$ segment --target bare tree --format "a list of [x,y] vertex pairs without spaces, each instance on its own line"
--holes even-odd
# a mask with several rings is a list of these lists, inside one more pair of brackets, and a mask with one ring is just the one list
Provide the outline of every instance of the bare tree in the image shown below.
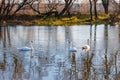
[[12,15],[14,15],[26,5],[29,3],[30,3],[34,0],[24,0],[22,1],[17,3],[16,5],[16,9]]
[[120,0],[119,1],[119,2],[115,0],[111,0],[112,6],[113,4],[113,9],[115,10],[112,10],[118,14],[120,14]]
[[32,6],[34,3],[35,2],[39,0],[1,0],[0,3],[0,18],[2,19],[6,19],[10,16],[14,16],[17,12],[21,10],[25,7],[27,6],[25,5],[29,5],[31,8],[32,9],[35,11],[39,13],[37,10],[32,7]]
[[93,1],[89,0],[90,6],[90,16],[91,20],[93,20],[92,13],[92,2]]
[[108,14],[109,1],[110,0],[102,0],[102,2],[104,9],[105,13]]
[[[113,25],[114,25],[115,22],[119,22],[120,21],[118,16],[120,15],[120,0],[118,1],[114,0],[110,0],[112,4],[113,8],[111,9],[113,9],[113,13],[110,14],[110,24]],[[115,12],[115,13],[114,14],[114,12]]]
[[95,19],[99,18],[98,17],[97,12],[97,7],[96,6],[97,0],[93,0],[94,4],[94,9]]
[[33,0],[29,3],[27,3],[33,11],[38,13],[39,15],[40,13],[40,9],[39,11],[41,0]]
[[54,14],[56,16],[58,16],[58,10],[57,9],[59,5],[60,7],[60,4],[61,0],[47,0],[48,2],[48,3],[45,7],[46,11],[45,16],[46,17],[50,16]]
[[0,12],[1,18],[6,17],[9,15],[10,15],[10,14],[12,10],[15,5],[15,0],[1,0],[0,5]]
[[63,0],[65,1],[65,5],[63,9],[59,14],[59,17],[63,15],[64,13],[68,13],[66,14],[70,15],[70,11],[69,11],[72,6],[74,2],[75,1],[77,0]]

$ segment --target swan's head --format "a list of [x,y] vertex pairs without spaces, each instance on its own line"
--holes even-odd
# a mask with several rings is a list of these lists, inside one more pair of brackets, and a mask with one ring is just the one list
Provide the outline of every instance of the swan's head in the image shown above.
[[89,51],[90,50],[90,46],[88,45],[84,45],[82,48],[83,51]]

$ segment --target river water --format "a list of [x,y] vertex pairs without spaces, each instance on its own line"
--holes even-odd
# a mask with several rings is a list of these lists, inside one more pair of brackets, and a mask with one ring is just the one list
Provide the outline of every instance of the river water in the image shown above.
[[[116,80],[114,79],[119,80],[120,78],[120,27],[118,26],[102,25],[91,25],[69,26],[50,26],[23,26],[17,25],[19,26],[14,26],[0,27],[0,80]],[[72,45],[78,49],[79,50],[75,53],[70,53],[69,50],[70,46],[69,41],[71,41]],[[31,47],[32,44],[33,50],[31,51],[20,51],[17,49],[26,46]],[[90,44],[90,50],[88,51],[82,51],[82,46],[86,44]],[[32,41],[33,43],[30,42]]]

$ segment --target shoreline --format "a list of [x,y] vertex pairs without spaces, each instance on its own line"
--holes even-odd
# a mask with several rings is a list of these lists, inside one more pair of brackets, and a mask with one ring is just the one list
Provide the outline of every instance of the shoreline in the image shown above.
[[[25,17],[23,16],[15,17],[14,19],[10,19],[1,21],[1,26],[5,26],[9,25],[9,26],[13,25],[17,25],[30,26],[66,26],[79,25],[83,25],[98,24],[110,24],[111,21],[110,20],[108,15],[99,15],[97,20],[94,20],[94,19],[91,21],[88,14],[87,16],[85,15],[80,15],[82,16],[75,15],[77,16],[73,16],[69,18],[67,17],[62,17],[58,19],[58,18],[53,17],[49,17],[44,19],[45,18],[40,18],[36,16],[31,16],[33,17],[29,16]],[[116,22],[112,22],[112,24],[115,24]],[[116,23],[120,24],[120,22],[118,22]]]

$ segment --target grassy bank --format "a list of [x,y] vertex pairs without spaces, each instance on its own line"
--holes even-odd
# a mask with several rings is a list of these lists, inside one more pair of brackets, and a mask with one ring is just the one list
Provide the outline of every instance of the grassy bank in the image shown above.
[[108,24],[110,21],[109,15],[102,14],[104,15],[99,15],[97,20],[94,19],[94,15],[93,18],[93,19],[94,20],[90,21],[90,16],[88,15],[73,15],[73,16],[69,18],[65,17],[57,18],[53,17],[49,17],[45,18],[41,17],[41,15],[31,16],[25,15],[27,16],[23,15],[25,16],[21,15],[18,15],[13,18],[2,21],[1,22],[2,25],[24,25],[29,26],[27,25],[31,26],[34,25],[41,26],[45,26],[43,25],[48,26],[64,26],[77,25],[81,25],[85,24],[83,25],[88,24]]

